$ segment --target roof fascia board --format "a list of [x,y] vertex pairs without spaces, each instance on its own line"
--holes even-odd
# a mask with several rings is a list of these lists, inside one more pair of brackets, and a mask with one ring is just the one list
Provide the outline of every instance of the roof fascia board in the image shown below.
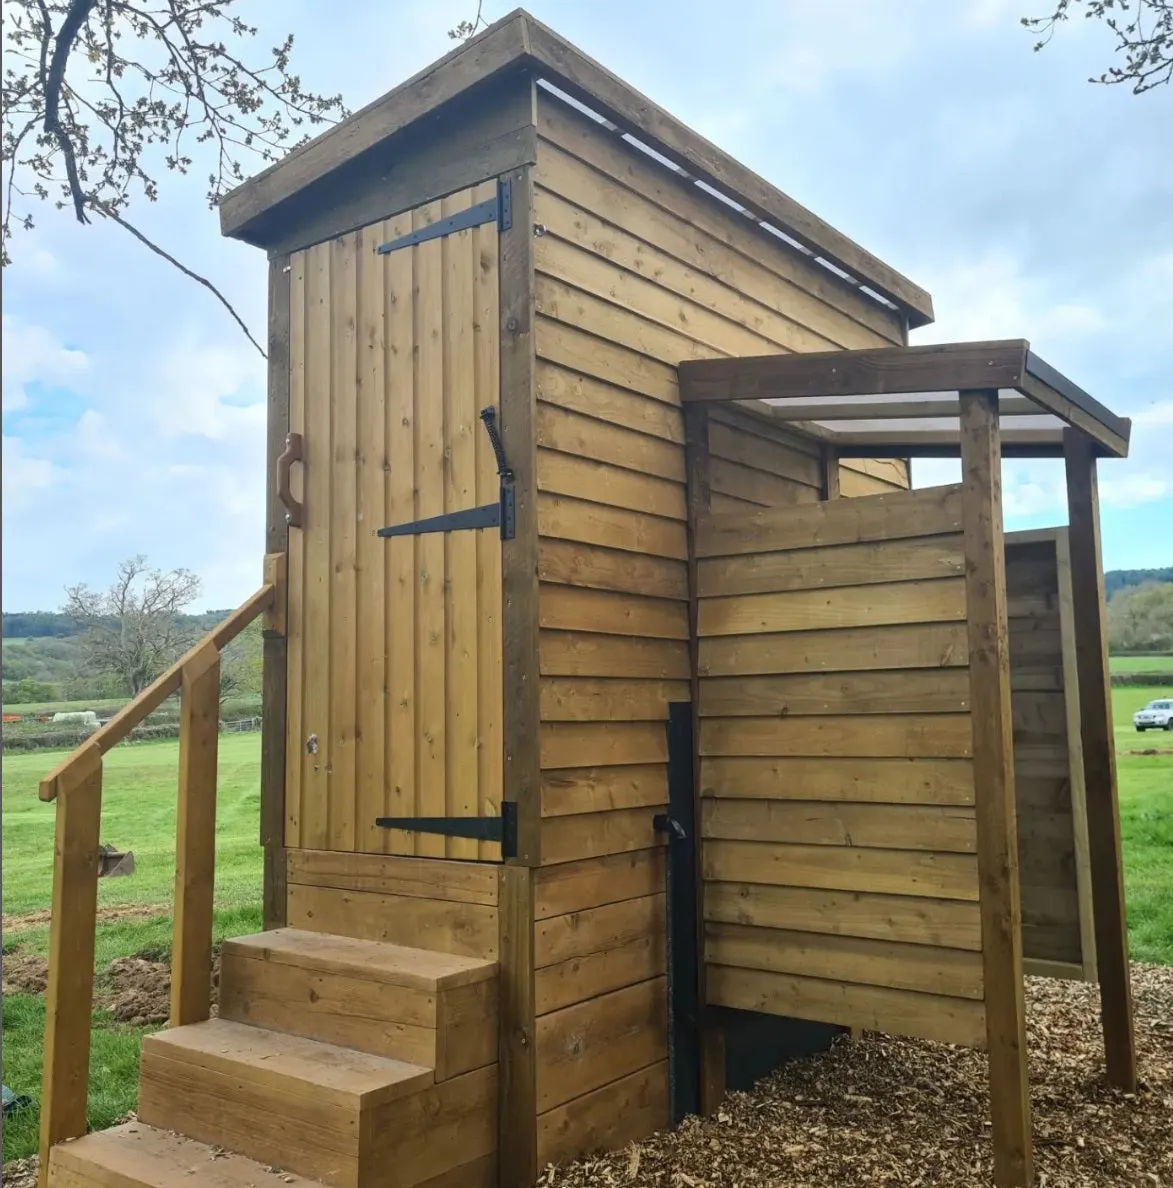
[[1028,352],[1026,366],[1028,374],[1053,391],[1060,397],[1099,422],[1112,433],[1127,442],[1130,434],[1130,420],[1117,415],[1034,353]]

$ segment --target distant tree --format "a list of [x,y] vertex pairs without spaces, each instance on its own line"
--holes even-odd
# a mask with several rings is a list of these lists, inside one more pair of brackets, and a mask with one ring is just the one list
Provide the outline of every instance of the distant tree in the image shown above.
[[1119,592],[1108,604],[1109,643],[1112,650],[1118,652],[1173,652],[1173,582],[1151,582]]
[[1105,589],[1106,597],[1111,598],[1120,590],[1150,582],[1173,582],[1173,566],[1161,568],[1118,570],[1110,570],[1105,573]]
[[96,591],[83,584],[67,588],[66,612],[82,629],[81,642],[87,666],[95,674],[116,676],[129,696],[136,696],[191,644],[195,636],[189,621],[179,613],[197,597],[201,585],[197,576],[182,568],[167,572],[148,569],[146,558],[140,555],[120,563],[117,578],[106,591]]
[[52,702],[59,698],[59,689],[54,684],[28,679],[23,679],[17,681],[5,683],[3,690],[3,704],[10,705]]
[[1069,19],[1075,10],[1081,9],[1085,18],[1101,20],[1116,38],[1115,52],[1123,55],[1124,66],[1111,66],[1101,75],[1090,78],[1090,82],[1129,85],[1137,95],[1169,83],[1173,75],[1173,0],[1049,0],[1055,6],[1048,16],[1022,18],[1022,24],[1040,36],[1034,48],[1040,51],[1050,42],[1060,24]]
[[68,636],[76,633],[76,627],[66,615],[60,612],[33,611],[35,612],[2,612],[2,633],[4,638],[21,637],[29,638],[59,636]]
[[134,202],[157,200],[163,175],[206,168],[210,207],[258,166],[277,159],[309,137],[306,129],[346,115],[341,96],[323,96],[306,89],[291,67],[292,33],[266,55],[250,56],[250,41],[258,32],[233,12],[238,0],[4,0],[3,145],[2,263],[7,266],[13,229],[33,227],[33,209],[43,201],[68,210],[84,225],[94,216],[111,221],[216,296],[263,355],[263,350],[216,284],[187,266],[133,222],[128,212]]
[[230,697],[261,692],[262,648],[261,623],[254,620],[221,652],[220,689],[221,706]]

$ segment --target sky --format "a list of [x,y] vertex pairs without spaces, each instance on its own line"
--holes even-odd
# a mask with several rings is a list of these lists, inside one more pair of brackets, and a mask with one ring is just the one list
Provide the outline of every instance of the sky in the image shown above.
[[[1133,424],[1131,457],[1100,464],[1104,561],[1109,568],[1173,565],[1173,86],[1143,96],[1086,82],[1112,62],[1112,36],[1094,21],[1070,21],[1039,55],[1018,18],[1039,13],[1046,0],[745,0],[733,7],[704,0],[531,0],[534,15],[847,235],[932,292],[938,321],[913,333],[913,343],[1024,336],[1041,356]],[[17,235],[3,282],[2,605],[8,611],[57,608],[69,584],[107,585],[121,559],[142,553],[158,568],[187,567],[203,579],[202,607],[236,606],[259,584],[263,549],[265,364],[213,298],[110,225],[82,227],[46,206],[33,232]],[[307,86],[361,107],[452,48],[446,30],[475,13],[475,1],[240,0],[239,13],[259,25],[261,49],[295,33],[294,66]],[[198,160],[191,179],[165,178],[160,202],[131,212],[147,230],[219,284],[261,339],[265,328],[266,266],[263,252],[219,237],[217,215],[206,208]],[[1003,472],[1008,529],[1064,523],[1062,463],[1006,463]],[[915,482],[953,481],[954,463],[917,463]],[[486,19],[504,16],[508,5],[485,0]]]

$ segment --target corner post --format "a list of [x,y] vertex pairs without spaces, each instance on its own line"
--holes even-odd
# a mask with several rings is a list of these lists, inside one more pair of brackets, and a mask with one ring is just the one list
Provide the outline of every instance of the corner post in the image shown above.
[[[692,708],[693,835],[697,840],[696,869],[699,873],[699,839],[701,835],[701,762],[699,754],[700,725],[699,718],[699,649],[697,581],[698,565],[695,544],[698,521],[711,511],[711,490],[709,432],[709,407],[707,403],[685,403],[683,407],[686,457],[686,497],[688,520],[688,555],[690,667],[690,693]],[[696,975],[699,1022],[698,1050],[699,1068],[699,1107],[703,1117],[715,1113],[726,1092],[725,1035],[720,1024],[706,1006],[703,881],[698,877],[696,881],[696,951],[698,955]]]
[[1094,927],[1108,1083],[1131,1092],[1136,1087],[1137,1074],[1124,895],[1115,749],[1111,707],[1105,601],[1100,538],[1096,463],[1092,440],[1077,430],[1064,430],[1064,449],[1069,515],[1069,544],[1084,773]]
[[1026,1045],[1020,898],[1009,667],[1009,641],[1002,512],[997,390],[969,390],[960,392],[960,443],[962,470],[964,538],[979,892],[986,1023],[994,1152],[994,1180],[1002,1188],[1030,1185],[1034,1177]]
[[[262,647],[262,719],[260,789],[260,840],[263,856],[263,928],[281,928],[286,922],[285,810],[288,653],[286,634],[287,591],[284,579],[275,592],[275,606],[265,622]],[[267,568],[271,556],[284,574],[285,563],[276,559],[288,556],[289,527],[277,491],[277,460],[283,450],[290,425],[290,257],[288,253],[274,256],[269,260],[267,455],[265,546]]]
[[502,542],[502,619],[504,796],[518,804],[518,853],[501,868],[499,906],[499,990],[498,1181],[503,1185],[529,1185],[537,1179],[537,1075],[534,982],[534,869],[541,863],[538,554],[536,459],[536,367],[534,333],[534,224],[532,168],[524,166],[507,174],[512,204],[511,227],[499,233],[500,335],[500,430],[506,454],[514,473],[515,536]]

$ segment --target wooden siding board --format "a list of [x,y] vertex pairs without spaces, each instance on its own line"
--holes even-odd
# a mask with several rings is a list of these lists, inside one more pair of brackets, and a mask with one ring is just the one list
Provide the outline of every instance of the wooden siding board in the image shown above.
[[698,597],[701,836],[708,1002],[977,1045],[984,1043],[984,1014],[964,571],[959,546],[960,510],[957,488],[842,499],[699,523]]

